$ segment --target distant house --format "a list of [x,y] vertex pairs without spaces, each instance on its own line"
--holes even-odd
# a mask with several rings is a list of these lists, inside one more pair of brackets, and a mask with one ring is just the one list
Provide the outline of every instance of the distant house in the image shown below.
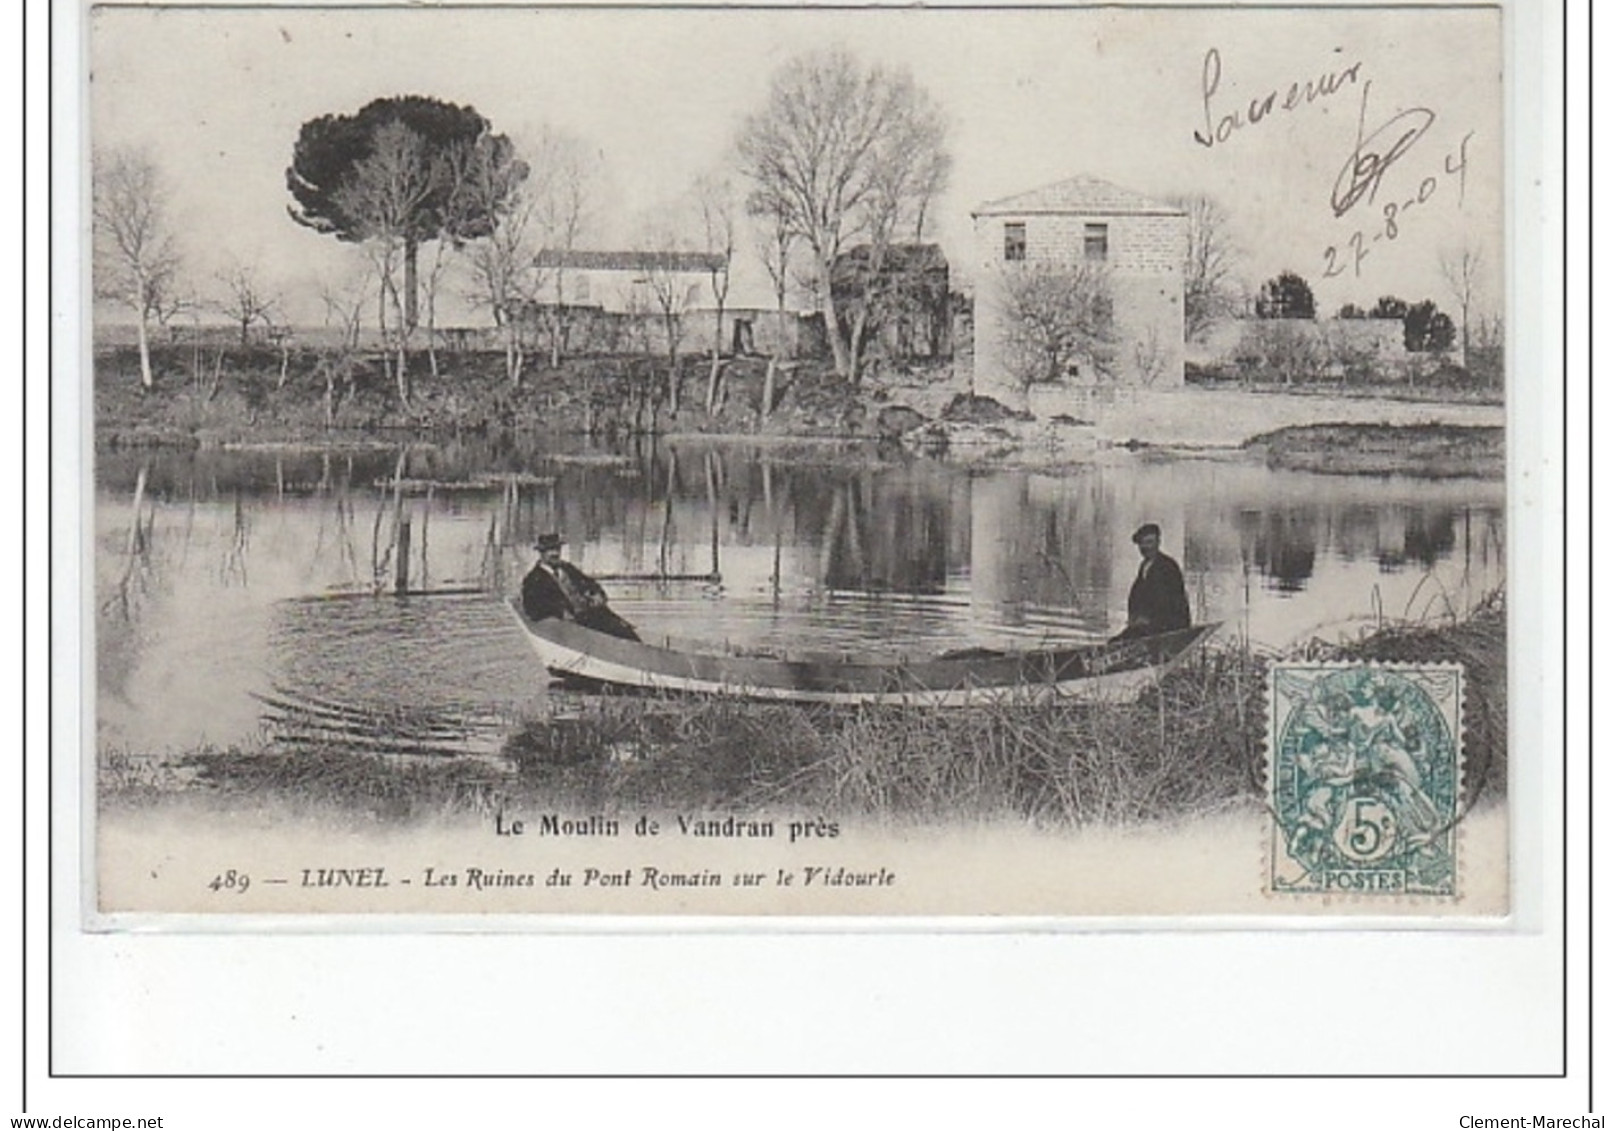
[[1109,277],[1112,350],[1103,367],[1084,367],[1067,375],[1072,382],[1171,387],[1182,385],[1184,356],[1183,263],[1188,218],[1183,210],[1092,177],[1081,176],[981,205],[972,212],[978,273],[975,304],[974,357],[977,390],[984,393],[1016,385],[1006,354],[1006,335],[1012,332],[1005,315],[1005,275],[1040,265],[1054,268],[1101,265]]
[[532,302],[522,304],[520,316],[533,341],[542,341],[553,325],[559,323],[567,352],[602,353],[665,352],[668,332],[657,291],[673,296],[680,346],[687,351],[704,352],[718,340],[729,353],[759,352],[792,358],[818,355],[828,349],[821,327],[797,313],[726,305],[720,328],[711,283],[714,272],[724,272],[729,263],[722,254],[685,251],[629,251],[544,249],[535,258],[541,281]]
[[[717,254],[679,251],[625,251],[546,249],[539,253],[535,261],[545,280],[539,295],[540,304],[560,304],[572,307],[592,307],[616,314],[657,308],[650,282],[658,275],[672,284],[683,308],[700,304],[712,272],[726,269],[726,257]],[[558,301],[555,288],[557,278],[562,289]]]

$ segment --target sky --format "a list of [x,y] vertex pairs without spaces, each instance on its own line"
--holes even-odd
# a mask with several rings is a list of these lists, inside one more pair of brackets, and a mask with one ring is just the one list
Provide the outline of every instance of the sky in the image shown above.
[[[599,246],[625,247],[638,216],[683,194],[696,176],[730,162],[741,119],[764,103],[773,72],[799,51],[841,46],[870,63],[909,69],[948,118],[953,179],[931,214],[958,281],[969,282],[973,206],[1084,173],[1148,195],[1209,194],[1227,209],[1241,277],[1253,286],[1287,268],[1310,280],[1323,312],[1391,293],[1453,307],[1440,272],[1440,256],[1466,244],[1483,252],[1483,304],[1497,307],[1503,258],[1503,94],[1500,16],[1493,9],[1260,9],[828,10],[376,8],[265,8],[95,8],[90,21],[88,117],[92,144],[142,147],[165,174],[192,277],[199,287],[230,261],[252,262],[283,294],[292,321],[319,320],[316,280],[342,270],[344,247],[289,220],[284,175],[301,123],[324,113],[352,113],[373,98],[411,93],[472,105],[520,146],[545,126],[572,132],[597,151],[606,175]],[[1375,193],[1336,216],[1336,179],[1357,152],[1375,153],[1374,129],[1403,113],[1400,123],[1429,126],[1382,170]],[[766,274],[742,236],[731,303],[771,306]],[[1306,100],[1306,83],[1351,71],[1334,92]],[[1273,93],[1273,110],[1252,123],[1251,102]],[[477,321],[466,309],[445,319]]]

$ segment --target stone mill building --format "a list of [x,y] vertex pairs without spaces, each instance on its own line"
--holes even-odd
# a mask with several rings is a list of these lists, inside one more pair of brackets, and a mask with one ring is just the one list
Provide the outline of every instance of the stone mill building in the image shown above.
[[1124,386],[1177,387],[1183,383],[1184,340],[1183,271],[1188,219],[1184,210],[1092,177],[1081,176],[981,205],[973,211],[976,280],[974,354],[976,391],[997,397],[1018,396],[1021,385],[1014,372],[1006,279],[1025,271],[1057,272],[1085,266],[1102,271],[1109,294],[1105,312],[1108,347],[1102,364],[1072,364],[1056,383],[1037,387],[1038,410],[1058,411],[1060,387]]

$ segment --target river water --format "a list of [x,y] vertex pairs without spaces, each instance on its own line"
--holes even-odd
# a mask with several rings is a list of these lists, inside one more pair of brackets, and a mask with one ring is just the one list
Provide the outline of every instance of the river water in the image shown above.
[[[514,719],[543,706],[545,680],[500,596],[517,589],[538,533],[558,529],[573,560],[595,575],[721,575],[721,583],[608,580],[613,603],[650,640],[722,648],[833,651],[860,656],[916,655],[973,645],[1022,647],[1099,639],[1120,628],[1138,559],[1128,535],[1143,521],[1162,525],[1164,548],[1182,563],[1197,620],[1220,620],[1265,648],[1358,631],[1369,619],[1460,615],[1504,580],[1504,489],[1501,481],[1312,475],[1274,470],[1240,453],[1195,458],[1116,451],[1071,474],[967,470],[931,461],[882,460],[871,450],[674,441],[613,449],[508,438],[387,450],[99,454],[94,529],[98,731],[102,744],[149,753],[252,741],[339,741],[355,748],[446,752],[496,748]],[[482,590],[457,596],[391,596],[400,565],[395,531],[408,522],[410,588]]]

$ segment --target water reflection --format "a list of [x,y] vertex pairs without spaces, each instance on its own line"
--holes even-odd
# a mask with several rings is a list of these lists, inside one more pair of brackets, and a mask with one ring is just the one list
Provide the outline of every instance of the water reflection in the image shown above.
[[532,671],[502,646],[511,624],[495,601],[461,597],[403,600],[350,596],[286,600],[277,604],[268,639],[269,667],[275,682],[253,695],[264,707],[261,723],[270,738],[284,742],[338,742],[351,749],[428,754],[496,751],[521,699],[531,694]]
[[[982,644],[1018,646],[1099,638],[1119,628],[1137,559],[1128,534],[1144,520],[1160,523],[1166,548],[1182,561],[1197,618],[1228,620],[1260,643],[1277,646],[1351,615],[1460,611],[1503,579],[1503,490],[1501,482],[1315,476],[1275,471],[1241,458],[1173,459],[1118,454],[1071,475],[966,471],[928,461],[880,462],[872,452],[684,442],[605,449],[508,437],[371,451],[109,454],[99,459],[96,566],[100,721],[104,736],[145,746],[240,740],[267,725],[290,727],[285,703],[306,703],[316,724],[346,728],[401,704],[435,713],[417,728],[427,746],[443,733],[470,734],[541,695],[540,678],[500,601],[488,597],[316,600],[334,593],[429,587],[514,592],[539,532],[561,530],[574,560],[609,581],[616,605],[650,638],[728,646],[810,649],[890,656]],[[635,580],[650,575],[705,575],[717,570],[723,586]]]
[[1261,512],[1246,510],[1240,513],[1242,557],[1274,588],[1285,593],[1298,593],[1304,590],[1316,564],[1319,517],[1316,508],[1308,506]]

